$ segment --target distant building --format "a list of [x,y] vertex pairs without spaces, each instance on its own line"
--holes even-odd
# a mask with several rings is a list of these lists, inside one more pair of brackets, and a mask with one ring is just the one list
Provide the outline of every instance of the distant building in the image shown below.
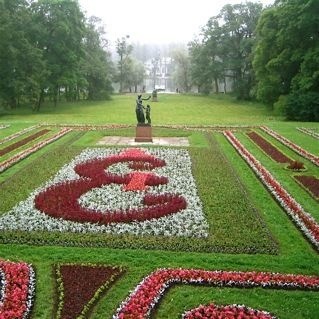
[[175,86],[174,81],[172,76],[174,69],[174,60],[170,57],[162,57],[162,58],[146,60],[145,64],[146,74],[144,82],[145,90],[146,92],[150,92],[156,89],[160,89],[166,92],[175,92]]

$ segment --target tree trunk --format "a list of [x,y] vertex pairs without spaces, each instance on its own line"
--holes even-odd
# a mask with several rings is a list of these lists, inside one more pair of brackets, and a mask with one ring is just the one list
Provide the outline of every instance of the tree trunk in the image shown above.
[[215,86],[215,93],[218,94],[219,92],[218,78],[216,77],[214,78]]

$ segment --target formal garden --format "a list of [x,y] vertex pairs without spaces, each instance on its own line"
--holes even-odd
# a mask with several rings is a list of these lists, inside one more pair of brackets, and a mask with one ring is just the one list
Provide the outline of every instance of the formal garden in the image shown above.
[[153,137],[179,137],[188,139],[189,146],[165,146],[142,143],[138,145],[104,145],[98,143],[108,136],[134,137],[136,122],[134,111],[135,95],[116,95],[104,102],[62,103],[55,107],[48,102],[40,113],[33,113],[28,107],[11,110],[0,117],[0,259],[0,318],[188,318],[317,318],[319,311],[319,201],[319,124],[312,122],[287,122],[256,102],[240,102],[230,96],[159,94],[158,102],[152,103],[152,123]]

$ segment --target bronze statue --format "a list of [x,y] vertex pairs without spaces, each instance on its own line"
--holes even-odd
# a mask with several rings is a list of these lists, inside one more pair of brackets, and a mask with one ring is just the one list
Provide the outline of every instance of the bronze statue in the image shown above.
[[[142,103],[143,100],[148,100],[152,97],[150,96],[147,98],[142,98],[142,95],[138,95],[136,102],[136,116],[138,124],[145,124],[144,107]],[[150,114],[150,111],[149,112]]]

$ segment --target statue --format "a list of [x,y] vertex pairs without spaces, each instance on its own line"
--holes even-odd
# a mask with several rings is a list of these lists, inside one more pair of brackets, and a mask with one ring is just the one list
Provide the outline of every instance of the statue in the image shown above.
[[[152,97],[150,96],[147,98],[142,98],[142,95],[138,95],[138,97],[136,101],[136,116],[138,124],[145,124],[144,107],[142,103],[143,100],[148,100]],[[149,112],[150,114],[150,111]]]
[[151,109],[150,105],[148,104],[146,108],[146,120],[147,120],[149,125],[151,125],[151,119],[150,115]]

